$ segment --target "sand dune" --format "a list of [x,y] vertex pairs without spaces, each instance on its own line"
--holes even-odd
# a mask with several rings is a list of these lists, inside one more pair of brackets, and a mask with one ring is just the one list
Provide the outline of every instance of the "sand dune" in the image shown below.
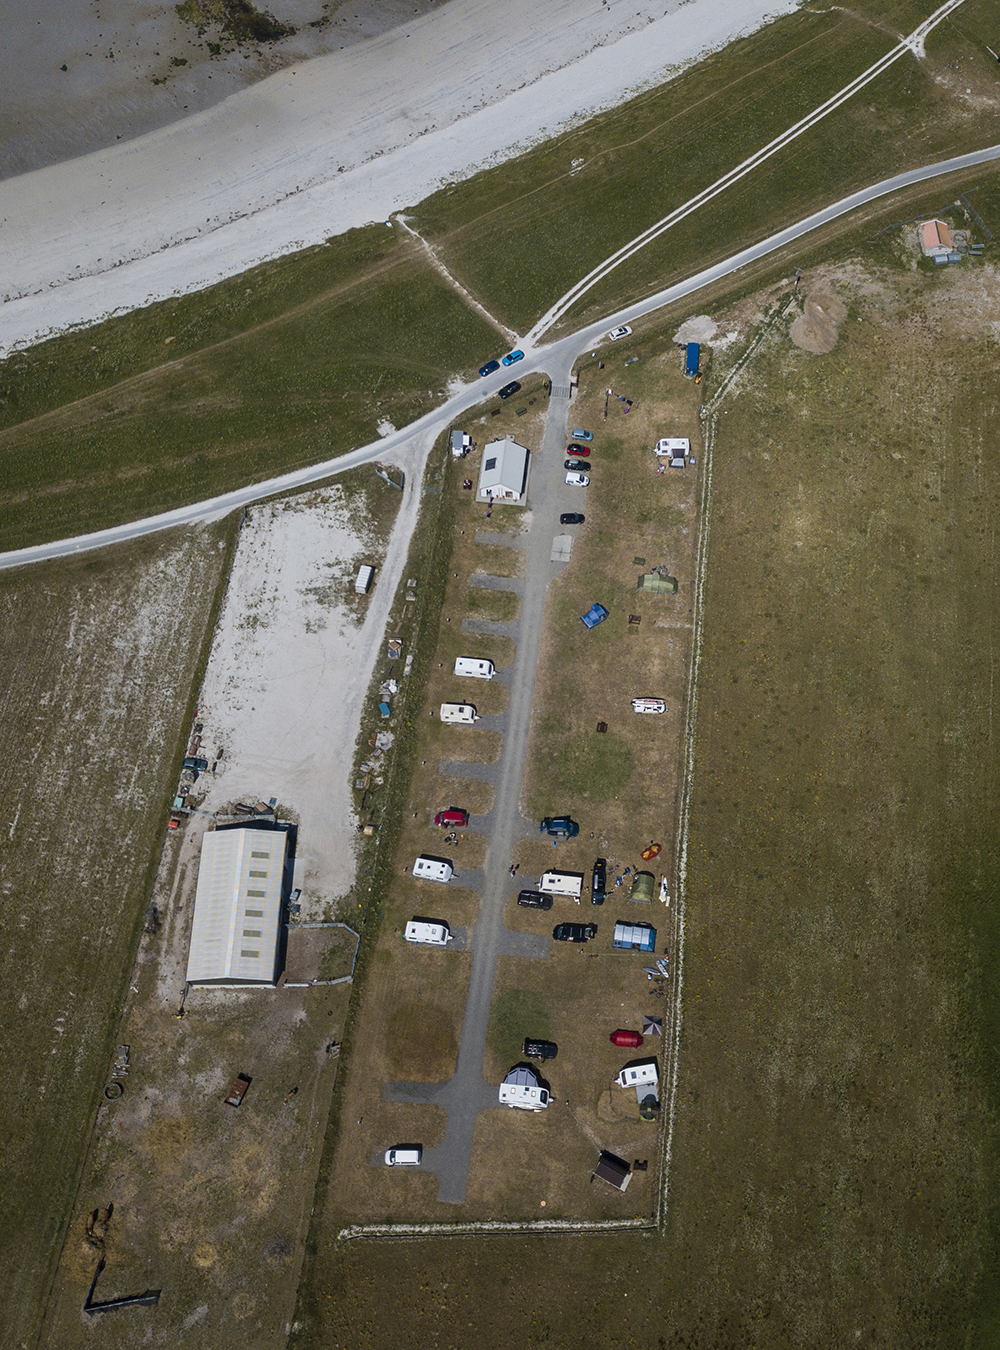
[[638,89],[662,82],[681,66],[794,6],[797,0],[546,0],[540,26],[537,0],[451,0],[446,4],[370,41],[289,68],[190,118],[126,143],[0,182],[0,224],[4,254],[4,303],[0,311],[0,352],[55,331],[207,285],[264,260],[411,206],[445,181],[460,178],[552,135],[572,120],[617,103]]

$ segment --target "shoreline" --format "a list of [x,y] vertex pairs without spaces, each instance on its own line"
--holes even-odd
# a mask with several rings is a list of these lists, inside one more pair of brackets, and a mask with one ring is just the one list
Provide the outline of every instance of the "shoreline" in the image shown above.
[[[0,309],[0,355],[66,330],[211,285],[258,264],[413,206],[446,182],[464,179],[668,79],[698,59],[797,6],[789,0],[676,0],[668,13],[609,45],[594,45],[600,23],[589,0],[550,0],[556,19],[540,39],[525,0],[513,0],[506,24],[484,36],[488,0],[453,0],[380,38],[283,71],[190,118],[130,142],[0,182],[0,219],[8,262],[5,302]],[[423,79],[405,79],[419,67]],[[649,0],[632,0],[649,12]]]

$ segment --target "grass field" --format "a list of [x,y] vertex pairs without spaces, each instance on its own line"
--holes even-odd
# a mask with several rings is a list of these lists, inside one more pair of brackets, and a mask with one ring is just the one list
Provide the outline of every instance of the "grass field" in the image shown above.
[[[158,511],[319,460],[375,439],[380,420],[402,426],[439,401],[449,374],[467,373],[498,346],[498,333],[453,291],[403,232],[372,226],[251,271],[200,294],[156,305],[12,355],[0,364],[0,450],[9,468],[0,502],[0,549],[65,536]],[[413,221],[476,298],[523,332],[563,290],[628,239],[727,170],[861,70],[928,13],[926,3],[873,1],[861,9],[809,7],[716,54],[667,84],[469,182],[449,187],[412,209]],[[902,60],[863,93],[750,178],[621,268],[591,292],[566,322],[576,323],[664,285],[862,183],[999,137],[989,0],[967,0],[959,16],[934,32],[926,61]]]
[[0,861],[0,903],[4,932],[0,1005],[7,1032],[0,1127],[4,1142],[5,1174],[0,1229],[5,1275],[0,1303],[0,1340],[9,1347],[34,1346],[42,1307],[60,1250],[95,1112],[114,1057],[114,1040],[165,830],[167,811],[191,711],[192,687],[201,665],[204,640],[227,559],[230,526],[216,525],[189,532],[173,532],[99,555],[0,575],[0,644],[5,675],[2,703],[4,829]]
[[[883,238],[867,252],[804,277],[803,293],[832,289],[848,310],[834,350],[808,355],[787,338],[798,304],[721,407],[713,463],[713,501],[688,882],[685,1028],[667,1236],[423,1242],[411,1245],[320,1242],[302,1290],[296,1346],[529,1345],[631,1344],[651,1350],[797,1346],[990,1347],[996,1342],[996,1225],[997,851],[991,821],[996,788],[992,696],[996,516],[1000,485],[991,429],[996,407],[1000,278],[990,265],[929,273],[910,266],[899,238]],[[498,992],[489,1048],[501,1058],[517,1033],[517,1007],[545,1015],[545,991],[516,980]],[[719,378],[772,298],[768,293],[718,318],[741,338],[714,357]],[[390,1315],[381,1298],[389,1280],[397,1303]]]
[[7,468],[0,498],[0,548],[12,548],[145,516],[327,458],[378,439],[380,422],[404,426],[440,401],[449,375],[472,365],[479,352],[496,346],[497,335],[428,264],[413,241],[382,228],[355,232],[307,255],[266,265],[200,295],[171,301],[10,356],[0,367],[0,450]]
[[[524,333],[552,301],[622,244],[702,190],[859,74],[892,46],[894,33],[910,31],[933,7],[910,3],[850,8],[809,6],[710,57],[673,81],[510,162],[440,191],[412,212],[414,226],[432,241],[449,267],[490,310]],[[993,21],[988,0],[972,0],[954,23],[937,29],[928,41],[928,59],[918,64],[906,58],[766,165],[615,271],[572,310],[560,327],[568,330],[704,267],[862,185],[967,147],[991,144],[1000,133],[995,93],[995,63],[985,49]],[[517,264],[530,256],[530,272]]]

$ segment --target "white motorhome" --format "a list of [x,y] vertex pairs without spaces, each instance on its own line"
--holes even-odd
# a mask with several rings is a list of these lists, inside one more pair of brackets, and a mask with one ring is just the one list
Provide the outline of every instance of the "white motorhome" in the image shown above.
[[686,438],[662,438],[657,442],[654,452],[657,458],[668,458],[671,467],[685,467],[686,459],[690,451],[690,440]]
[[442,722],[463,725],[472,725],[479,719],[475,706],[462,703],[453,703],[447,702],[440,705],[440,717]]
[[454,675],[487,680],[491,680],[495,672],[495,667],[492,661],[466,657],[458,657],[454,665]]
[[453,874],[453,868],[450,862],[441,858],[424,855],[420,855],[416,859],[413,866],[412,875],[419,879],[441,882],[448,882]]
[[510,1108],[532,1111],[540,1111],[549,1105],[550,1095],[547,1089],[541,1087],[533,1069],[526,1065],[518,1065],[509,1071],[499,1089],[499,1103]]
[[407,922],[404,932],[404,940],[419,945],[429,945],[444,947],[454,938],[446,924],[415,918]]
[[555,870],[545,872],[539,879],[537,889],[544,894],[557,895],[570,897],[579,902],[581,897],[585,874]]
[[355,582],[355,592],[359,594],[366,594],[370,589],[374,575],[374,567],[367,565],[360,566]]

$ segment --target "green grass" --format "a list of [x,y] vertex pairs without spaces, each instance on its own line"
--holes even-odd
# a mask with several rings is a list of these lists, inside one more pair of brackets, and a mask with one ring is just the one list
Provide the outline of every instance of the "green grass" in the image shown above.
[[564,719],[552,715],[542,720],[537,728],[538,742],[536,753],[540,761],[546,762],[546,800],[553,811],[560,802],[586,796],[590,804],[606,802],[628,784],[633,770],[632,752],[627,742],[613,732],[598,733],[592,728],[573,736],[566,736]]
[[403,426],[442,400],[446,375],[469,364],[470,354],[494,344],[496,335],[421,258],[385,229],[378,253],[367,236],[328,250],[313,251],[285,292],[281,279],[296,271],[291,262],[264,268],[203,296],[166,304],[11,356],[0,369],[8,422],[0,437],[6,479],[0,498],[0,549],[70,535],[162,511],[339,454],[377,439],[381,419]]
[[[719,420],[689,868],[684,1040],[666,1237],[419,1242],[401,1264],[395,1245],[352,1244],[320,1250],[307,1268],[293,1345],[418,1346],[461,1325],[463,1338],[488,1348],[633,1344],[646,1350],[780,1349],[866,1343],[892,1350],[987,1350],[996,1343],[998,1044],[1000,1037],[1000,870],[993,816],[1000,784],[993,746],[994,528],[1000,502],[993,424],[999,389],[995,343],[974,303],[978,278],[971,264],[942,276],[902,270],[893,255],[865,289],[840,285],[850,310],[836,349],[820,358],[797,351],[781,332],[760,354]],[[503,1049],[509,1050],[519,1000],[511,998]],[[391,1278],[397,1306],[387,1317],[381,1296]]]
[[[413,213],[416,225],[436,245],[449,266],[487,307],[522,333],[565,290],[618,247],[746,158],[863,70],[891,47],[890,34],[837,8],[819,12],[812,6],[728,47],[673,81],[519,158],[429,197]],[[961,58],[962,84],[993,89],[994,64],[981,43],[946,25],[929,39],[930,62],[903,61],[780,155],[611,274],[572,313],[570,327],[680,278],[863,184],[961,149],[990,143],[1000,130],[996,112],[955,115],[953,100],[932,78]],[[989,9],[981,0],[962,10],[965,28],[974,34],[989,30]],[[890,21],[903,29],[927,15],[926,5],[894,7]],[[586,161],[571,174],[573,160]]]
[[551,1035],[549,1011],[544,998],[535,989],[514,987],[501,990],[492,1001],[487,1036],[488,1049],[500,1062],[512,1065],[522,1058],[522,1046],[525,1038],[548,1039]]

